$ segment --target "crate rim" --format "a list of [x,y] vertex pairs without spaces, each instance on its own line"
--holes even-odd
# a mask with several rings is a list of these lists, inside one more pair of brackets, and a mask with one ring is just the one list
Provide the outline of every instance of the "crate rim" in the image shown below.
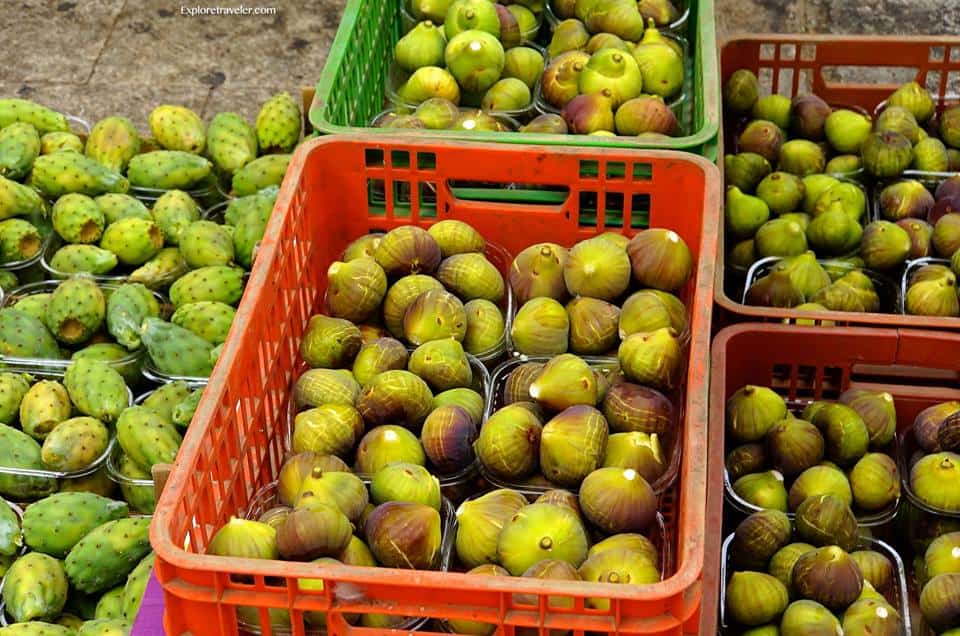
[[[694,297],[701,300],[700,319],[707,321],[692,338],[690,346],[707,352],[706,367],[700,375],[688,370],[688,377],[696,376],[700,391],[692,391],[689,382],[685,398],[687,417],[708,421],[710,322],[712,313],[711,274],[718,246],[717,215],[721,199],[720,175],[717,166],[701,156],[682,152],[652,149],[640,152],[622,148],[596,148],[589,151],[597,154],[636,159],[653,158],[689,164],[698,167],[704,176],[703,215]],[[238,571],[256,575],[268,575],[275,570],[275,562],[237,559],[196,554],[174,544],[167,531],[176,506],[176,496],[186,485],[187,467],[196,460],[206,427],[193,425],[187,431],[173,470],[157,505],[151,530],[151,543],[159,559],[176,568],[212,573],[221,572],[234,563],[244,563]],[[581,584],[557,581],[491,577],[456,578],[468,575],[455,573],[415,572],[382,568],[363,568],[344,566],[326,566],[328,575],[346,582],[409,585],[412,575],[424,583],[438,586],[462,583],[479,584],[489,591],[502,592],[522,591],[561,594],[584,597],[597,593],[598,588],[584,589]],[[677,550],[687,556],[672,576],[656,584],[637,586],[600,584],[607,598],[630,601],[657,601],[667,596],[702,597],[701,580],[705,556],[703,532],[691,532]],[[274,212],[290,207],[298,184],[291,175],[298,175],[309,153],[328,144],[357,143],[367,144],[388,143],[416,146],[454,145],[464,149],[464,142],[434,138],[414,138],[403,135],[379,136],[353,134],[318,137],[300,145],[291,159],[291,167],[275,203]],[[228,367],[217,363],[209,379],[207,388],[195,414],[195,422],[208,422],[222,399]],[[701,484],[706,498],[707,453],[708,445],[705,435],[694,447],[685,449],[682,458],[687,484]],[[583,157],[585,150],[575,147],[519,146],[485,142],[469,142],[468,146],[505,153],[527,154],[532,150]],[[286,574],[294,577],[317,578],[317,565],[284,562]],[[267,228],[262,248],[275,243],[279,228],[285,220],[282,213],[274,213]],[[705,514],[703,502],[693,501],[684,506],[693,527],[702,527]],[[268,267],[258,267],[251,275],[250,285],[267,285],[269,277]],[[231,359],[241,345],[241,338],[229,338],[220,361]],[[242,302],[237,310],[240,322],[253,319],[251,304]],[[176,595],[177,590],[161,579],[166,592]]]
[[[703,126],[687,136],[647,142],[638,140],[628,145],[621,142],[616,147],[620,149],[642,150],[663,149],[690,152],[707,150],[709,145],[717,139],[722,128],[722,118],[719,51],[716,46],[717,40],[713,0],[701,1],[697,13],[698,45],[697,54],[702,61],[701,77],[714,78],[703,82]],[[307,119],[316,130],[323,134],[354,134],[362,131],[366,134],[390,136],[398,134],[395,130],[331,124],[319,114],[327,107],[324,96],[330,94],[342,60],[348,49],[349,39],[359,21],[359,5],[368,0],[349,0],[342,13],[338,29],[317,83],[314,100],[307,113]],[[454,132],[434,131],[424,132],[412,131],[403,135],[411,139],[426,138],[466,141],[473,139],[507,145],[548,145],[582,147],[598,150],[610,146],[611,142],[605,138],[586,135],[529,134],[475,133],[470,137]],[[722,150],[718,145],[714,150],[715,158],[721,157]],[[337,64],[329,64],[332,59]]]

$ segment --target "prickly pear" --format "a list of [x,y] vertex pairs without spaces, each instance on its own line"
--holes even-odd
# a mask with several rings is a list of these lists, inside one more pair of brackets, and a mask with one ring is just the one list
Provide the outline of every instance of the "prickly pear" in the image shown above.
[[124,347],[118,344],[110,342],[99,342],[87,346],[73,353],[70,360],[86,359],[104,362],[115,368],[130,386],[136,386],[142,378],[140,371],[140,362],[137,355],[133,354]]
[[0,556],[5,557],[13,556],[18,554],[22,548],[23,542],[21,527],[21,522],[16,512],[5,502],[0,502]]
[[89,620],[82,623],[76,632],[77,636],[128,636],[131,632],[132,626],[130,622],[126,620],[116,619],[111,620]]
[[52,215],[52,220],[54,228],[61,237],[68,243],[81,243],[85,244],[94,243],[99,240],[106,224],[105,216],[93,198],[82,194],[70,193],[59,198],[53,206]]
[[[22,468],[36,470],[43,470],[44,466],[41,460],[41,452],[39,444],[27,434],[6,425],[0,425],[0,465],[10,469]],[[48,495],[57,488],[56,479],[23,476],[12,474],[0,474],[0,494],[13,500],[21,501],[35,499]]]
[[29,100],[14,98],[8,98],[0,100],[0,128],[4,128],[16,122],[22,122],[29,123],[42,134],[50,132],[69,132],[69,124],[63,115]]
[[114,172],[121,173],[125,171],[130,160],[140,152],[141,141],[136,128],[130,120],[124,117],[116,116],[111,116],[97,122],[91,131],[85,146],[85,154],[92,159]]
[[29,187],[7,178],[0,176],[0,220],[18,216],[24,216],[44,213],[45,209],[44,201],[36,191]]
[[228,265],[234,261],[234,243],[233,238],[225,226],[206,220],[200,220],[189,224],[184,230],[180,237],[180,251],[191,268],[197,268],[209,266]]
[[282,153],[290,153],[299,139],[302,125],[301,121],[300,108],[294,99],[287,93],[280,93],[270,98],[261,108],[256,120],[256,130],[260,151],[265,154]]
[[209,358],[213,345],[190,331],[157,318],[147,318],[141,328],[141,338],[156,368],[163,373],[176,376],[205,377],[210,375],[213,367]]
[[106,522],[128,517],[128,504],[94,494],[83,492],[59,492],[28,506],[23,514],[23,532],[25,544],[32,550],[61,559],[88,533]]
[[207,132],[208,140],[208,153],[216,167],[224,174],[231,175],[257,157],[258,149],[257,133],[243,117],[234,112],[223,112],[217,114],[211,122]]
[[45,554],[35,552],[24,555],[10,567],[4,580],[3,597],[6,612],[17,622],[24,622],[34,620],[54,620],[60,615],[66,602],[68,587],[67,577],[61,562]]
[[129,404],[129,392],[122,376],[105,362],[86,358],[74,359],[65,371],[64,384],[72,401],[80,412],[108,423],[114,422]]
[[52,470],[69,472],[81,470],[90,466],[103,455],[107,448],[110,435],[103,423],[93,417],[75,417],[57,424],[45,439],[41,451],[41,458],[45,466]]
[[106,312],[106,301],[103,293],[99,286],[89,278],[75,276],[60,283],[52,294],[46,313],[46,326],[57,339],[67,344],[78,344],[88,341],[103,324]]
[[74,588],[87,593],[93,593],[108,589],[120,584],[150,550],[149,537],[150,519],[145,517],[115,520],[105,523],[84,536],[70,551],[65,560],[65,570]]
[[228,225],[236,226],[240,223],[242,219],[251,214],[262,214],[263,207],[271,211],[276,200],[279,189],[277,186],[272,186],[259,191],[255,194],[232,199],[227,206],[224,215],[224,222]]
[[143,558],[129,575],[124,589],[123,602],[123,613],[125,618],[129,621],[133,621],[136,617],[148,582],[152,573],[153,566],[155,559],[155,554],[152,552]]
[[281,185],[292,155],[288,154],[275,154],[263,156],[247,164],[233,176],[232,183],[233,195],[238,197],[250,195],[270,186]]
[[94,618],[98,620],[107,619],[119,619],[123,618],[123,611],[124,585],[118,585],[118,586],[104,593],[100,598],[96,605]]
[[185,428],[189,426],[195,413],[203,394],[203,389],[197,389],[175,407],[173,411],[172,420],[175,425],[181,428]]
[[186,192],[179,190],[171,190],[166,192],[156,200],[151,211],[152,218],[162,231],[165,242],[169,245],[179,245],[183,233],[190,224],[200,219],[200,209],[196,201]]
[[7,293],[19,286],[19,281],[17,275],[10,271],[6,270],[0,270],[0,290]]
[[161,415],[148,407],[134,406],[125,410],[117,421],[117,440],[126,455],[144,470],[150,470],[153,465],[161,463],[172,463],[182,442],[182,438],[174,426]]
[[273,205],[276,198],[272,191],[263,190],[256,195],[260,201],[236,222],[233,238],[233,245],[237,261],[242,266],[249,269],[252,265],[257,248],[264,235],[272,213]]
[[139,218],[124,218],[117,221],[106,228],[100,241],[100,247],[113,252],[121,263],[128,265],[142,265],[156,255],[163,246],[163,235],[158,225],[151,221]]
[[199,155],[204,151],[206,144],[205,128],[203,122],[197,114],[188,108],[182,106],[168,105],[159,105],[150,114],[148,120],[151,131],[160,146],[168,150],[188,152]]
[[106,318],[108,331],[119,343],[129,349],[134,350],[140,347],[140,327],[144,319],[151,316],[156,317],[160,315],[160,305],[153,293],[141,284],[129,283],[121,286],[112,292],[107,303]]
[[27,621],[29,622],[11,624],[6,627],[0,628],[0,636],[76,636],[75,631],[65,626],[38,621]]
[[40,155],[41,147],[40,136],[35,128],[27,123],[19,122],[0,129],[0,175],[15,180],[20,180],[29,172],[35,159]]
[[210,175],[212,168],[211,162],[205,158],[185,152],[170,150],[158,150],[137,155],[130,160],[127,173],[131,185],[136,187],[167,190],[174,189],[188,190],[200,184]]
[[130,217],[135,217],[149,220],[152,218],[149,211],[143,203],[134,197],[128,194],[107,193],[99,196],[94,199],[99,207],[104,216],[107,226],[123,218]]
[[58,249],[53,255],[48,264],[56,273],[68,275],[82,273],[97,275],[102,275],[110,272],[117,266],[118,262],[116,255],[109,251],[93,245],[69,244]]
[[37,255],[42,245],[42,238],[36,226],[23,219],[17,218],[10,218],[0,222],[0,264],[16,262],[29,259]]
[[193,270],[176,281],[170,288],[169,298],[176,308],[186,304],[206,300],[222,302],[231,305],[236,305],[243,293],[243,271],[237,268],[222,266],[209,266]]
[[192,393],[188,383],[179,380],[166,383],[148,395],[140,404],[162,416],[165,421],[173,423],[172,416],[175,406],[185,399]]
[[170,319],[172,323],[189,330],[214,345],[224,343],[236,313],[233,307],[217,301],[202,301],[195,303],[188,303],[178,308]]
[[67,391],[59,382],[48,380],[41,380],[30,387],[24,395],[19,408],[20,425],[24,432],[36,439],[42,441],[56,425],[70,417],[72,406]]
[[39,319],[24,312],[11,308],[0,309],[0,355],[15,357],[61,359],[61,353],[55,340],[46,327]]
[[21,404],[23,399],[30,389],[32,379],[30,375],[16,373],[2,372],[0,376],[0,424],[12,424],[16,422]]
[[28,295],[23,297],[14,304],[13,308],[36,318],[42,322],[45,322],[46,313],[52,293],[37,293]]
[[156,290],[165,288],[187,273],[189,269],[178,248],[171,247],[160,250],[156,255],[130,274],[128,281],[132,283],[140,283],[152,290]]
[[78,193],[93,196],[109,192],[124,193],[129,189],[129,181],[118,173],[111,171],[94,160],[75,152],[62,152],[49,155],[42,155],[35,160],[28,181],[34,187],[50,199],[55,199],[67,193]]
[[84,148],[84,142],[74,133],[57,131],[47,133],[41,136],[40,140],[41,144],[41,154],[51,154],[66,151],[83,152]]
[[145,514],[152,514],[156,504],[156,495],[150,471],[141,468],[131,459],[122,453],[117,464],[119,474],[123,477],[120,487],[124,500],[128,502],[133,510]]

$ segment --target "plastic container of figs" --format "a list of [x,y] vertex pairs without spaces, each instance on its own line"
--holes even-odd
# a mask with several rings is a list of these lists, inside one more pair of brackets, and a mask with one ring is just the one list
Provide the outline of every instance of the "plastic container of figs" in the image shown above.
[[[886,557],[893,566],[895,577],[889,588],[883,594],[888,603],[896,609],[902,621],[905,634],[913,634],[910,611],[910,599],[908,591],[907,576],[903,562],[896,550],[885,542],[871,538],[861,537],[858,549],[875,551]],[[735,572],[732,562],[731,547],[735,534],[731,533],[723,542],[720,560],[720,583],[721,587],[719,596],[720,628],[722,636],[733,636],[740,633],[743,628],[733,625],[726,616],[726,599],[728,578]]]
[[[668,24],[658,25],[658,29],[662,32],[675,33],[681,33],[685,31],[685,27],[690,17],[690,0],[673,0],[672,2],[678,13],[677,17]],[[565,19],[556,15],[553,9],[553,0],[548,0],[545,4],[545,13],[546,21],[552,31]]]
[[[679,477],[682,443],[682,400],[670,399],[670,395],[664,395],[673,405],[671,416],[673,435],[661,444],[662,450],[666,453],[664,472],[650,484],[653,491],[659,497],[669,490]],[[505,398],[505,386],[510,373],[518,367],[528,362],[547,363],[553,356],[519,356],[507,360],[496,368],[491,377],[491,389],[488,394],[484,417],[484,423],[498,410],[507,405]],[[579,489],[552,484],[539,474],[523,482],[514,482],[495,475],[485,468],[478,459],[480,473],[487,482],[499,488],[509,488],[533,495],[538,495],[553,489],[564,489],[576,493]],[[579,356],[584,360],[598,373],[611,380],[620,373],[618,362],[614,359],[606,358]]]
[[[400,16],[401,20],[400,25],[404,34],[408,32],[416,26],[421,20],[417,19],[411,11],[409,0],[404,0],[400,5]],[[522,33],[523,41],[525,43],[534,41],[539,33],[542,25],[545,21],[546,17],[546,12],[550,10],[548,6],[546,11],[542,13],[533,12],[536,18],[536,28]],[[509,4],[524,4],[517,2]],[[549,1],[545,4],[549,5]]]
[[902,491],[911,505],[924,512],[941,517],[960,519],[960,510],[952,510],[944,508],[925,500],[917,494],[912,485],[911,476],[911,470],[914,463],[922,457],[931,454],[926,452],[918,445],[912,425],[899,433],[897,437],[899,444],[897,459],[901,479]]
[[[445,572],[450,570],[456,531],[456,518],[454,505],[447,499],[443,498],[440,512],[442,537],[440,551],[440,562],[438,570]],[[265,513],[281,505],[278,499],[278,482],[272,482],[255,493],[247,510],[243,512],[243,518],[257,520]],[[423,627],[430,619],[426,617],[408,617],[390,629],[401,630],[411,633]],[[264,632],[260,626],[246,622],[242,617],[238,617],[239,632],[258,636]],[[276,636],[291,636],[293,632],[289,625],[276,624],[271,626],[270,633]],[[302,633],[306,636],[321,636],[327,633],[325,629],[308,629]]]
[[914,259],[907,262],[901,279],[900,288],[900,297],[899,312],[905,315],[910,315],[906,307],[906,300],[913,276],[922,268],[926,266],[935,265],[951,268],[951,261],[947,259],[929,257],[927,258]]

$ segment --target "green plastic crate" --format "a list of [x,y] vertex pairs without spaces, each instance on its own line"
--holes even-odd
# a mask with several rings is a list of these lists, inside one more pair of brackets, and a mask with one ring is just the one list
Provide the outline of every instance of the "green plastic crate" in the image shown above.
[[[401,35],[401,0],[349,0],[317,86],[315,98],[309,113],[309,121],[316,130],[327,135],[362,132],[396,134],[397,130],[369,128],[369,121],[386,108],[385,83],[395,44]],[[691,0],[691,10],[685,35],[693,53],[689,59],[684,91],[687,96],[679,119],[685,131],[693,131],[687,136],[645,142],[631,137],[603,137],[584,135],[569,135],[441,131],[405,131],[411,135],[506,143],[628,148],[652,148],[686,151],[717,161],[720,123],[720,94],[713,0]]]

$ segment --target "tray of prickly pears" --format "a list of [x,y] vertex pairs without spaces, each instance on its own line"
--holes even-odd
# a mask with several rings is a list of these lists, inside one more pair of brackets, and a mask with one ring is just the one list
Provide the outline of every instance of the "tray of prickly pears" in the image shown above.
[[149,541],[150,517],[131,516],[127,503],[109,498],[111,491],[89,483],[85,488],[51,494],[21,509],[0,499],[0,573],[3,577],[0,595],[0,624],[6,633],[37,633],[66,636],[77,633],[129,633],[140,606],[154,563]]
[[852,509],[830,494],[810,498],[803,503],[803,512],[792,521],[780,510],[763,510],[746,517],[723,543],[721,558],[720,623],[723,634],[772,633],[795,635],[816,633],[833,634],[913,634],[905,568],[897,552],[883,541],[861,536]]
[[805,501],[812,496],[830,495],[853,509],[860,525],[866,527],[881,525],[893,519],[897,512],[901,493],[901,470],[896,462],[899,452],[896,405],[893,396],[886,392],[855,388],[843,392],[836,401],[789,402],[772,389],[748,384],[735,392],[726,404],[726,454],[724,479],[726,498],[740,513],[749,514],[766,508],[784,512],[790,520],[799,515]]
[[[508,360],[494,371],[486,407],[485,419],[475,446],[484,478],[494,485],[540,493],[561,487],[576,492],[592,480],[596,484],[602,473],[622,484],[639,505],[654,501],[674,484],[679,472],[682,438],[681,411],[667,395],[652,387],[669,388],[680,375],[681,360],[677,349],[671,353],[653,348],[637,352],[636,358],[626,357],[622,363],[602,358],[582,358],[570,353],[551,357],[524,357]],[[665,383],[641,372],[654,361],[656,372]],[[631,473],[628,480],[609,468]]]

